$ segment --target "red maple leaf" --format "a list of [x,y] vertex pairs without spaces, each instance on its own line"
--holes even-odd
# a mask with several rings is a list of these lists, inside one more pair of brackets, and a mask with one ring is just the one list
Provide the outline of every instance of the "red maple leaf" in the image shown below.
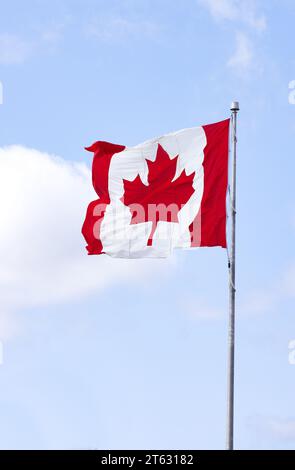
[[123,180],[124,186],[124,194],[121,199],[124,204],[129,207],[132,214],[131,224],[135,224],[150,221],[152,222],[152,229],[148,241],[148,246],[152,246],[152,240],[158,221],[173,222],[178,222],[178,213],[194,192],[193,181],[195,172],[187,176],[184,169],[178,178],[172,181],[175,176],[178,156],[172,159],[159,143],[155,161],[146,160],[148,167],[148,185],[143,184],[139,174],[133,181]]

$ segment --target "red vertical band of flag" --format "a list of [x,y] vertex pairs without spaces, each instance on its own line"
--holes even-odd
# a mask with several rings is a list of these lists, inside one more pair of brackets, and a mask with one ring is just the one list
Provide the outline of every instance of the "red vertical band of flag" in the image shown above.
[[192,246],[199,246],[206,247],[219,246],[226,248],[227,244],[226,237],[226,195],[228,184],[228,165],[229,143],[229,131],[230,119],[228,119],[217,123],[203,126],[206,136],[207,143],[204,152],[204,159],[203,163],[204,173],[204,190],[200,210],[200,214],[197,216],[201,224],[201,239],[194,243],[192,236]]

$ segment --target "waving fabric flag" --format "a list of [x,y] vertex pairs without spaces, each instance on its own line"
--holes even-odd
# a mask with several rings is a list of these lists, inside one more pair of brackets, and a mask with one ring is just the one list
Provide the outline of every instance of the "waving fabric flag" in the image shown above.
[[174,248],[187,248],[207,246],[217,246],[226,247],[226,195],[228,180],[228,165],[229,119],[214,124],[191,128],[168,134],[133,147],[128,147],[100,141],[85,149],[94,153],[92,172],[93,186],[99,198],[89,204],[82,231],[86,241],[89,254],[107,254],[114,257],[132,258],[151,257],[168,257]]

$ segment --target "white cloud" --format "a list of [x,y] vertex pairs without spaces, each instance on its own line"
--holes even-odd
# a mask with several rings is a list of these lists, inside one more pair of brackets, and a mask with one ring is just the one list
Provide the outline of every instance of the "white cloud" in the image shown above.
[[223,20],[234,21],[243,23],[257,31],[263,31],[266,27],[266,20],[264,15],[259,15],[257,12],[257,6],[255,0],[199,0],[199,3],[207,8],[212,16],[217,20]]
[[11,326],[8,321],[8,314],[27,307],[72,300],[88,293],[102,289],[117,282],[142,280],[142,274],[147,274],[168,265],[166,260],[122,260],[112,259],[106,256],[87,256],[85,249],[85,243],[81,234],[81,226],[84,219],[87,204],[96,197],[91,185],[90,170],[84,165],[66,161],[39,151],[18,146],[12,146],[0,149],[0,285],[1,313],[0,328],[0,339],[10,335]]
[[227,63],[228,66],[234,69],[239,72],[244,72],[252,66],[253,62],[253,47],[251,42],[247,36],[243,33],[239,32],[236,35],[236,44],[234,54],[230,58]]
[[88,36],[93,36],[102,41],[111,42],[123,39],[129,37],[134,38],[147,37],[154,38],[158,35],[159,29],[155,23],[149,21],[137,20],[131,20],[119,16],[117,17],[111,17],[107,18],[103,17],[94,20],[86,26],[85,31]]
[[4,33],[0,35],[0,64],[5,65],[16,64],[20,64],[24,62],[31,56],[33,49],[33,45],[32,43],[13,34]]

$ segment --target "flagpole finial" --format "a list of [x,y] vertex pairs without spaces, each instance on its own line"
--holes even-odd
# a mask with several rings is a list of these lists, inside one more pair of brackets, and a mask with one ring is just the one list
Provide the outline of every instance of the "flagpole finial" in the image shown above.
[[233,101],[231,105],[231,111],[235,112],[239,111],[240,107],[239,109],[239,102],[235,101]]

